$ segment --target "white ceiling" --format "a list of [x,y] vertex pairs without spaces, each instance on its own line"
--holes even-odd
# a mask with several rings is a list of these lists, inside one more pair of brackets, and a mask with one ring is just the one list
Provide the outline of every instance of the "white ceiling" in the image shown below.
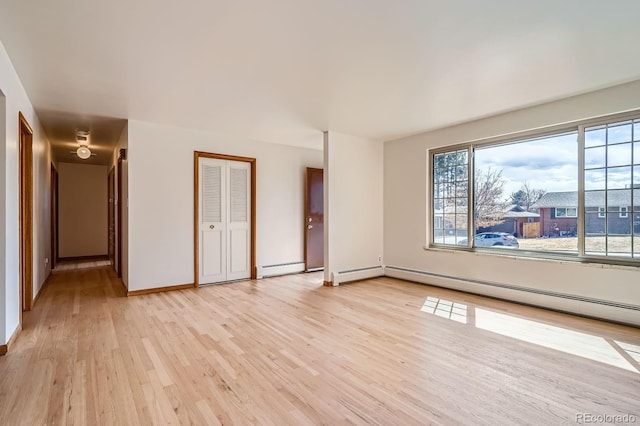
[[636,0],[538,0],[530,2],[509,0],[349,0],[192,0],[180,1],[136,0],[68,0],[48,1],[0,0],[0,37],[37,111],[65,113],[70,116],[125,118],[210,130],[265,141],[321,148],[321,131],[328,130],[386,140],[622,83],[640,78],[640,3]]

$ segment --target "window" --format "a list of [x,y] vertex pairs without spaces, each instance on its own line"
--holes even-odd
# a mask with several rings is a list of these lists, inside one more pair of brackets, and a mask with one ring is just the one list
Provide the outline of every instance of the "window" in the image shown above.
[[605,257],[640,258],[640,235],[634,228],[633,222],[629,218],[629,205],[635,212],[640,204],[640,150],[640,118],[632,120],[619,120],[581,127],[584,134],[584,176],[585,206],[594,203],[605,207],[605,219],[602,224],[597,224],[590,218],[591,214],[587,211],[585,215],[584,244],[585,255]]
[[555,208],[555,217],[557,218],[570,217],[574,218],[577,217],[577,208]]
[[[596,260],[608,259],[615,264],[640,261],[640,220],[640,187],[640,114],[614,119],[591,120],[539,134],[530,133],[523,137],[499,138],[458,145],[451,149],[438,149],[431,153],[431,206],[430,245],[485,250],[509,250],[514,253],[526,251],[528,256],[547,252],[553,256],[564,255]],[[494,244],[484,236],[499,235]]]
[[468,150],[459,150],[434,155],[432,168],[433,172],[433,228],[434,242],[442,244],[457,244],[467,238],[468,220],[468,156]]

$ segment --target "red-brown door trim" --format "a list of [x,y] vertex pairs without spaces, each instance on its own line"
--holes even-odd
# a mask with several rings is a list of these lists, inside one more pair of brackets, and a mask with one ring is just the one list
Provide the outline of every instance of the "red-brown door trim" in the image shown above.
[[18,123],[19,133],[18,137],[19,149],[19,177],[20,201],[19,224],[20,234],[19,249],[21,307],[20,324],[22,324],[22,312],[31,310],[33,299],[33,131],[23,114],[19,111]]

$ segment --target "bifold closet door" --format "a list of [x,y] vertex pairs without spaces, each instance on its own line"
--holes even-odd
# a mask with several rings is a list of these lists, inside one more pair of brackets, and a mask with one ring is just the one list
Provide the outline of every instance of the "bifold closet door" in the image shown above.
[[199,164],[199,189],[200,231],[199,240],[199,281],[200,285],[250,278],[250,217],[251,213],[250,196],[251,169],[249,163],[209,158],[201,158]]

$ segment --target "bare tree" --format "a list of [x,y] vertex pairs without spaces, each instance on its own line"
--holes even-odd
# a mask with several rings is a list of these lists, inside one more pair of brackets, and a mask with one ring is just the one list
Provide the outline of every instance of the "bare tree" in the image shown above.
[[535,188],[531,187],[527,181],[525,181],[519,190],[511,194],[510,198],[513,204],[518,205],[526,211],[530,211],[532,205],[536,203],[547,191],[544,189]]
[[476,170],[475,181],[475,223],[477,227],[487,227],[495,225],[503,221],[506,205],[503,201],[503,194],[504,180],[502,176],[502,170],[495,170],[490,167],[485,171],[478,169]]

